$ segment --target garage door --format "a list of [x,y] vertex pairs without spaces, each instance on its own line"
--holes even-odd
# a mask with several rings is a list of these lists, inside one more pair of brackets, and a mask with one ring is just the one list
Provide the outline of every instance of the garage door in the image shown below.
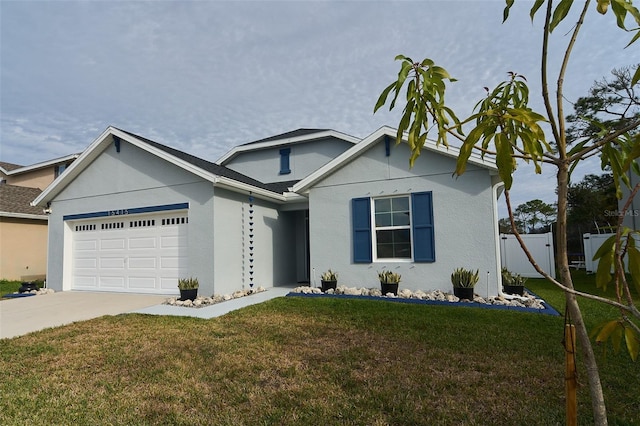
[[139,215],[113,216],[74,221],[70,222],[73,238],[72,259],[72,288],[78,290],[92,290],[125,292],[170,294],[177,293],[177,282],[180,277],[185,277],[188,271],[187,245],[188,217],[187,211],[177,212],[168,212]]

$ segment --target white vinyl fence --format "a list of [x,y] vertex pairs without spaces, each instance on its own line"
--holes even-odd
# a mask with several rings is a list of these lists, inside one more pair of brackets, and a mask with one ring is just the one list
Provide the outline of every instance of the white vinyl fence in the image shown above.
[[[593,260],[593,257],[604,241],[615,234],[611,233],[605,234],[593,234],[587,233],[583,235],[583,239],[585,258],[585,268],[588,273],[596,273],[599,261],[597,260]],[[625,268],[628,272],[627,262],[629,257],[625,256],[624,260]],[[635,238],[636,246],[637,248],[639,242],[637,238]]]
[[[509,271],[531,278],[538,278],[541,276],[532,266],[514,235],[510,234],[500,234],[500,251],[502,267],[506,267]],[[531,234],[521,235],[525,243],[536,262],[544,271],[554,278],[556,277],[555,268],[555,262],[553,242],[553,234],[551,232],[544,234]]]

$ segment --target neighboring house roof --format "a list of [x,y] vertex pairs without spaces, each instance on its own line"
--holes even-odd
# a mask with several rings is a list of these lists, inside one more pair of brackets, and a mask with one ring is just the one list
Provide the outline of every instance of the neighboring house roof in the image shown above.
[[[301,194],[305,192],[316,183],[343,167],[381,141],[385,137],[391,138],[391,143],[395,143],[397,130],[384,126],[379,129],[337,157],[315,171],[297,183],[292,188],[292,192]],[[433,141],[427,139],[422,150],[422,155],[426,155],[426,151],[436,152],[442,155],[457,159],[460,151],[458,148],[451,146],[447,147],[442,144],[438,145]],[[469,163],[485,168],[497,173],[497,167],[494,161],[484,159],[473,153],[469,159]],[[406,144],[406,138],[402,141]]]
[[12,217],[30,219],[40,219],[47,220],[47,216],[43,214],[43,208],[31,206],[30,203],[40,195],[42,191],[37,188],[33,188],[4,184],[0,184],[0,216],[7,217]]
[[0,162],[0,171],[5,174],[16,169],[22,168],[23,166],[5,162]]
[[244,144],[235,147],[218,159],[215,163],[223,165],[228,162],[242,152],[250,151],[254,151],[259,149],[303,143],[313,141],[318,139],[332,137],[354,144],[360,143],[360,139],[331,129],[306,129],[302,128],[296,130],[267,138]]
[[266,184],[221,165],[216,164],[123,130],[113,127],[109,127],[77,158],[65,172],[48,187],[42,193],[32,204],[43,206],[54,198],[59,193],[89,165],[107,147],[117,139],[123,140],[135,146],[174,164],[211,182],[216,186],[222,187],[237,192],[246,193],[250,192],[257,197],[284,204],[288,199],[299,197],[293,194],[284,195],[284,191],[280,192],[280,187],[285,183]]
[[2,168],[3,173],[7,175],[15,175],[30,172],[39,169],[54,166],[60,164],[64,164],[70,161],[74,160],[80,156],[80,154],[71,154],[66,156],[34,164],[27,166],[21,166],[15,165],[10,163],[0,162],[0,168]]

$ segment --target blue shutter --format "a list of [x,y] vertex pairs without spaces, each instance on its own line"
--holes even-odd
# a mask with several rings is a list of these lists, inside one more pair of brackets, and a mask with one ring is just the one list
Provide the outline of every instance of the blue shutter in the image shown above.
[[352,219],[353,241],[353,259],[354,263],[372,263],[372,244],[371,227],[370,198],[358,198],[352,199]]
[[291,149],[289,148],[284,148],[280,150],[280,173],[281,175],[285,174],[289,174],[291,173],[290,166],[290,155]]
[[435,243],[434,232],[432,192],[422,192],[411,194],[412,206],[413,247],[414,251],[414,262],[435,262]]

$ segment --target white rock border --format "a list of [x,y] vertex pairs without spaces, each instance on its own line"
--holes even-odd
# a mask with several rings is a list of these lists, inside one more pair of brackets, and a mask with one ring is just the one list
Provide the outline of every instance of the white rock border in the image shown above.
[[209,306],[226,301],[239,298],[266,291],[264,287],[260,286],[255,289],[251,289],[239,290],[231,294],[219,295],[215,294],[209,297],[203,296],[199,296],[193,301],[189,300],[183,301],[177,296],[166,299],[163,304],[174,306],[197,308]]
[[42,295],[51,294],[55,293],[55,290],[48,288],[40,288],[37,290],[33,290],[21,293],[17,291],[12,293],[13,294],[25,294]]
[[536,309],[541,310],[547,309],[543,300],[525,291],[524,296],[511,296],[508,298],[500,296],[485,298],[475,295],[473,301],[462,300],[454,295],[441,290],[437,290],[426,292],[421,290],[413,291],[406,289],[400,289],[397,296],[390,293],[383,295],[379,288],[365,288],[338,286],[335,290],[330,289],[323,293],[320,287],[300,286],[291,290],[291,293],[306,294],[315,294],[365,296],[382,297],[406,299],[417,299],[427,301],[438,301],[454,303],[474,302],[482,304]]

